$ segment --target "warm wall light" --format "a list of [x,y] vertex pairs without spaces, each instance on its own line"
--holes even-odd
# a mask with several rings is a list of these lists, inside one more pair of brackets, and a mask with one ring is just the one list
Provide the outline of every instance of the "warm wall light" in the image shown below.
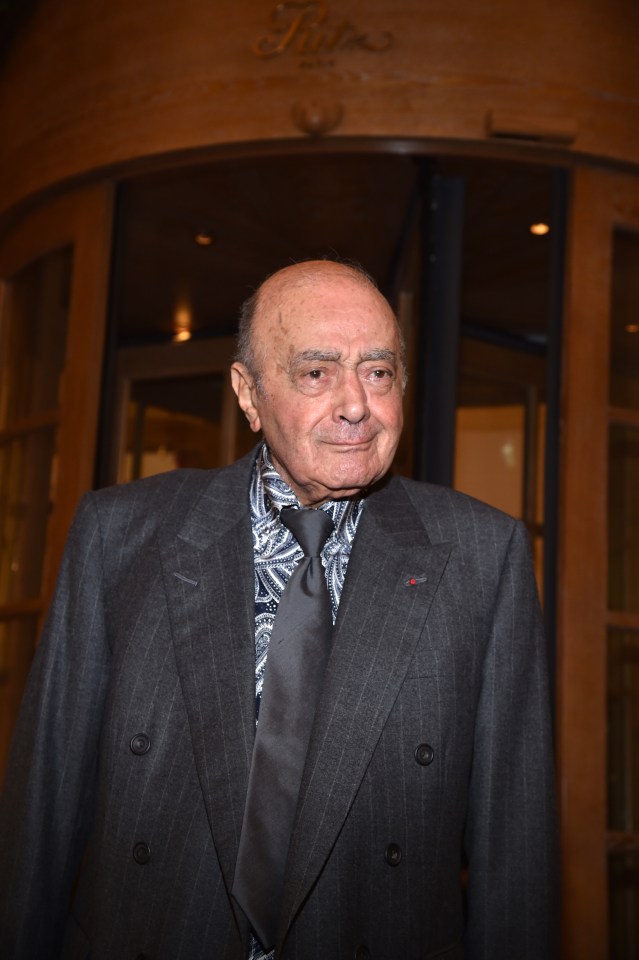
[[214,241],[214,236],[212,232],[208,230],[204,229],[198,231],[194,236],[194,240],[196,244],[200,246],[205,247],[213,245]]
[[188,305],[182,302],[176,308],[174,316],[174,327],[177,329],[190,328],[192,321],[191,309]]
[[624,328],[627,333],[635,334],[639,332],[639,323],[627,323]]
[[530,231],[533,235],[538,236],[543,236],[549,233],[550,229],[549,225],[542,222],[531,224]]
[[183,299],[178,304],[175,310],[173,324],[174,333],[173,342],[183,342],[191,339],[192,334],[191,330],[192,326],[192,312],[189,304]]

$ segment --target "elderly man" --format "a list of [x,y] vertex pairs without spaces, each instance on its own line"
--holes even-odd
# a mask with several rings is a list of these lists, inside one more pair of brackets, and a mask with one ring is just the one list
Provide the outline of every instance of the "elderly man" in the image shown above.
[[271,955],[284,960],[547,960],[554,954],[556,899],[554,799],[545,656],[526,534],[520,523],[461,494],[388,475],[402,425],[403,368],[398,323],[369,277],[351,266],[319,260],[288,267],[269,278],[243,309],[239,357],[231,372],[240,407],[264,443],[240,462],[215,472],[180,471],[85,496],[71,532],[52,609],[28,687],[7,778],[1,847],[3,958],[244,960]]

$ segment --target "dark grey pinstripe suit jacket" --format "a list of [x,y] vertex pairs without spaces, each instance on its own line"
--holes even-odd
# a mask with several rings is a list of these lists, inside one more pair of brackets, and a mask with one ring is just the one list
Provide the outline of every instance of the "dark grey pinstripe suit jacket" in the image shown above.
[[[469,958],[473,960],[547,960],[553,953],[556,894],[554,800],[544,651],[525,531],[516,521],[460,494],[393,478],[367,502],[351,556],[327,675],[303,779],[278,939],[278,957],[294,960]],[[86,496],[74,522],[46,632],[36,657],[15,740],[3,805],[0,857],[3,959],[86,958],[93,960],[244,960],[247,925],[230,898],[254,733],[254,598],[248,487],[252,456],[231,467],[217,472],[182,471]],[[464,918],[459,877],[463,848],[468,861],[468,912]],[[139,733],[150,739],[147,753],[132,752],[131,741]],[[401,849],[401,862],[391,866],[385,855],[389,843]],[[432,763],[417,762],[416,747],[431,746]]]

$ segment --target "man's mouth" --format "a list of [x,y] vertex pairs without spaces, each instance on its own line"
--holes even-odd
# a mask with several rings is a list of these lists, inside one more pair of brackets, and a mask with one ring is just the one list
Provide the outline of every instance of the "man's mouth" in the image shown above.
[[326,445],[343,448],[354,448],[368,446],[374,438],[371,436],[367,437],[344,439],[343,438],[337,439],[327,439],[323,441]]

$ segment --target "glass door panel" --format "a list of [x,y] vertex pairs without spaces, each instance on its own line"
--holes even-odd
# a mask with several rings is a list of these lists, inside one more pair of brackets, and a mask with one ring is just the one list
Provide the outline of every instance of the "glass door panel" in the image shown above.
[[636,921],[639,916],[639,853],[635,851],[621,851],[613,851],[609,858],[608,880],[609,888],[610,960],[635,960],[639,954],[639,928]]
[[42,256],[17,272],[6,285],[3,325],[5,343],[2,351],[4,360],[0,406],[0,429],[36,413],[58,408],[60,380],[64,362],[72,269],[72,248],[66,247]]
[[521,516],[522,508],[524,438],[525,409],[523,405],[506,404],[500,405],[461,406],[457,408],[456,442],[455,488],[485,501],[489,501],[498,508],[515,516]]
[[639,832],[639,632],[610,629],[608,633],[608,830],[615,832]]
[[609,538],[608,555],[609,609],[639,614],[639,425],[635,428],[619,424],[611,424],[609,435],[608,514],[609,519],[608,534]]
[[546,437],[545,356],[499,345],[483,343],[464,337],[461,342],[456,429],[454,486],[458,489],[525,521],[531,538],[540,593],[543,585],[544,489]]
[[38,597],[40,592],[47,526],[53,499],[53,488],[55,444],[55,432],[53,428],[26,431],[16,438],[0,442],[0,604],[21,601]]
[[613,272],[611,341],[610,406],[639,411],[639,234],[625,230],[616,230],[613,241]]
[[106,285],[111,229],[111,189],[98,185],[58,199],[19,220],[0,241],[0,535],[0,781],[3,775],[10,739],[39,630],[51,591],[68,526],[79,496],[92,473],[104,322]]
[[608,452],[608,631],[607,635],[608,701],[607,750],[608,784],[607,798],[609,937],[610,957],[625,960],[636,957],[639,951],[639,233],[618,228],[613,234],[612,248]]
[[[422,286],[422,329],[428,334],[419,340],[422,402],[416,426],[417,475],[422,479],[451,484],[524,520],[530,535],[544,608],[550,650],[554,648],[556,525],[556,433],[560,351],[559,320],[561,309],[565,180],[561,171],[447,159],[436,163],[438,174],[432,178],[427,212],[423,219],[421,254],[426,271]],[[551,506],[546,525],[545,493]]]
[[257,442],[237,404],[230,382],[230,365],[235,347],[235,339],[219,337],[194,342],[159,344],[147,347],[124,347],[118,350],[110,444],[103,482],[123,482],[181,467],[208,468],[223,466],[249,451]]
[[40,614],[21,611],[20,615],[16,615],[4,621],[0,618],[0,744],[6,753],[13,728],[18,712],[36,641]]
[[204,468],[218,466],[221,429],[224,375],[219,373],[200,376],[139,381],[133,382],[128,414],[124,462],[120,467],[120,476],[127,481],[181,467]]
[[633,332],[639,308],[639,178],[582,168],[573,172],[568,240],[566,308],[564,314],[564,380],[561,427],[561,473],[558,626],[559,637],[557,735],[560,782],[563,900],[562,958],[593,957],[620,960],[637,956],[639,830],[637,815],[638,766],[639,622],[636,575],[639,569],[637,532],[639,407],[636,402],[639,373],[639,335]]
[[73,256],[70,246],[43,254],[5,280],[1,321],[2,341],[2,384],[0,396],[0,617],[0,735],[0,751],[10,738],[36,641],[38,615],[33,615],[33,608],[42,613],[41,591],[47,532],[52,506],[54,468],[60,392],[66,346]]

